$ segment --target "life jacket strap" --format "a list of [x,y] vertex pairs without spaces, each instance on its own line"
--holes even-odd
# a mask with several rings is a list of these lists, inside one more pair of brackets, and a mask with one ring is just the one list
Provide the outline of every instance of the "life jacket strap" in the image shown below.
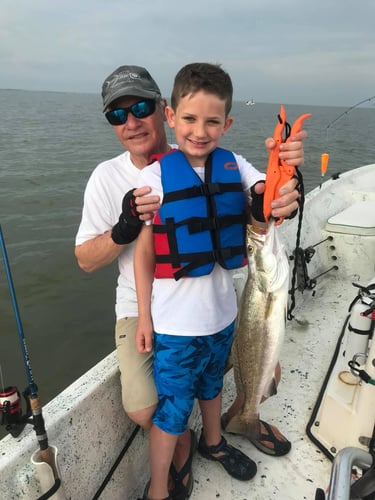
[[240,224],[244,226],[246,225],[246,218],[245,214],[240,214],[236,215],[229,215],[218,217],[213,217],[211,220],[203,217],[190,217],[178,222],[173,222],[168,218],[168,223],[153,226],[153,233],[169,234],[174,233],[174,228],[176,228],[187,225],[188,227],[189,235],[207,230],[221,229],[229,226],[233,224]]
[[190,218],[188,222],[188,229],[190,234],[192,234],[203,231],[208,230],[218,230],[229,226],[233,224],[237,224],[246,225],[246,217],[243,213],[238,215],[229,215],[218,217],[214,217],[211,219],[195,217]]
[[183,262],[190,262],[173,274],[176,281],[177,281],[182,277],[188,275],[189,272],[199,267],[210,263],[221,262],[229,259],[238,255],[244,254],[244,249],[242,245],[241,246],[225,248],[217,250],[195,253],[184,253],[178,255],[179,261],[169,255],[156,255],[156,263],[161,264],[165,264],[170,263],[174,267],[180,267]]
[[163,199],[163,204],[189,198],[204,196],[206,197],[227,192],[238,192],[243,191],[243,187],[241,183],[206,183],[179,190],[169,192],[164,194]]

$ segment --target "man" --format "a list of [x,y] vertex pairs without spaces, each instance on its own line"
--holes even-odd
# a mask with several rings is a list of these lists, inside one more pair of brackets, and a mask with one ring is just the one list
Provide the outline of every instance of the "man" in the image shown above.
[[[125,411],[134,422],[146,429],[150,429],[152,416],[157,405],[157,395],[153,380],[152,363],[152,353],[138,354],[135,341],[138,314],[133,269],[133,257],[135,242],[141,228],[141,221],[152,219],[152,212],[159,208],[158,197],[143,196],[150,192],[149,186],[134,190],[139,173],[148,163],[151,155],[164,153],[170,150],[164,128],[164,108],[166,104],[156,83],[146,69],[136,66],[121,66],[107,77],[102,87],[103,111],[111,124],[118,139],[126,151],[115,157],[98,165],[91,175],[85,190],[81,224],[77,233],[75,253],[80,267],[87,272],[92,272],[118,259],[119,275],[116,296],[116,345],[121,375],[122,398]],[[298,193],[293,179],[285,186],[283,195],[274,202],[273,217],[286,216],[298,208]],[[303,161],[302,140],[307,136],[304,131],[296,135],[292,141],[283,145],[283,156],[291,165],[301,165]],[[193,445],[190,432],[186,431],[179,439],[173,461],[176,471],[181,470],[191,454]],[[273,139],[267,139],[266,144],[269,149],[274,146]],[[263,186],[256,185],[257,193],[263,192]]]

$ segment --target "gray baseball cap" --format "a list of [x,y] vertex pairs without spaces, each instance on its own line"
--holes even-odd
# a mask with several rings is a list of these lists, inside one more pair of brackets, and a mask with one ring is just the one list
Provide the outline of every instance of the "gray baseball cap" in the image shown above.
[[121,66],[111,73],[105,80],[102,86],[103,112],[107,112],[112,102],[120,97],[129,96],[133,96],[151,99],[160,100],[161,94],[159,87],[145,68],[138,66],[130,65],[128,66]]

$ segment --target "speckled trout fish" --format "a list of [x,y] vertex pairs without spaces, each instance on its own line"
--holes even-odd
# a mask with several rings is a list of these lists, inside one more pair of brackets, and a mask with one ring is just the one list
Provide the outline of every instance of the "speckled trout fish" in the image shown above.
[[274,371],[279,358],[280,350],[284,338],[288,295],[289,275],[289,264],[285,249],[278,236],[278,230],[272,222],[264,234],[258,228],[247,225],[247,243],[249,262],[249,274],[241,298],[236,325],[236,329],[232,352],[232,360],[237,391],[244,394],[245,399],[241,411],[228,422],[225,431],[244,434],[250,431],[251,425],[258,421],[259,406],[263,397],[271,394],[272,390]]

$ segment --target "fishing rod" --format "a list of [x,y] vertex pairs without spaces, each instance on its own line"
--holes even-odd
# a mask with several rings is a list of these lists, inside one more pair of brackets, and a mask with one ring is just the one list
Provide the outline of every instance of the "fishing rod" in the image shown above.
[[[349,107],[329,123],[326,127],[326,141],[328,144],[328,129],[334,124],[346,115],[359,106],[367,102],[369,102],[375,99],[375,96],[374,96],[364,99],[353,105]],[[329,160],[329,153],[322,153],[321,158],[321,179],[320,188],[322,183],[323,178],[327,171]]]
[[350,112],[362,104],[369,102],[374,99],[375,99],[375,95],[371,97],[367,98],[353,105],[348,108],[343,112],[339,115],[327,125],[326,130],[327,130],[335,123]]
[[17,327],[28,383],[28,398],[30,406],[33,425],[39,445],[39,456],[42,462],[46,463],[51,467],[55,479],[54,492],[60,487],[60,483],[53,449],[49,446],[47,433],[42,412],[42,407],[40,399],[38,395],[38,389],[35,383],[32,371],[22,324],[18,306],[8,257],[1,225],[0,226],[0,245],[11,299],[15,316]]

